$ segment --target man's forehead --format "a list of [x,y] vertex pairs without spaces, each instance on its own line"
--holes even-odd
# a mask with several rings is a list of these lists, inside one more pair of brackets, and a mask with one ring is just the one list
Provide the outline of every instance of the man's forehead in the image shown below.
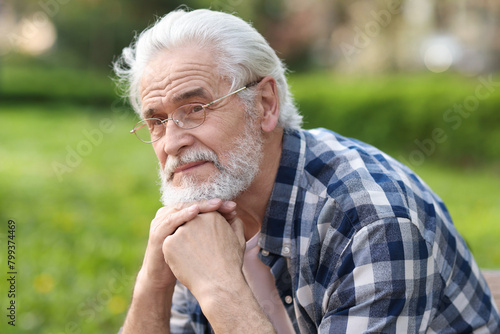
[[207,72],[213,75],[217,73],[216,63],[213,55],[212,54],[194,47],[184,47],[179,49],[162,51],[155,55],[147,64],[143,77],[149,77],[158,81],[163,77],[163,74],[167,73],[174,79],[179,76],[182,76],[191,71],[198,71]]
[[[184,49],[175,51],[161,52],[148,63],[141,79],[141,90],[143,94],[153,90],[164,90],[164,93],[169,92],[177,96],[185,93],[193,95],[207,94],[202,92],[198,89],[208,86],[217,86],[220,78],[212,56],[206,55],[206,53],[198,53],[191,49]],[[190,93],[184,91],[193,89],[197,91]]]
[[188,63],[184,63],[176,66],[159,66],[155,64],[151,64],[147,66],[142,77],[141,86],[144,87],[148,85],[153,86],[165,86],[174,84],[178,82],[182,83],[189,80],[202,79],[213,81],[217,78],[217,73],[213,70],[213,66],[209,64]]

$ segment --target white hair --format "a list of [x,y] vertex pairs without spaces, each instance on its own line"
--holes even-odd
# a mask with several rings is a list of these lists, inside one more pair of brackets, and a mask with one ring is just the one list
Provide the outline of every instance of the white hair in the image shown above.
[[[194,45],[207,52],[214,52],[218,58],[218,71],[223,78],[227,78],[232,84],[231,91],[267,76],[272,76],[277,84],[277,90],[280,103],[280,111],[278,125],[286,129],[299,129],[302,124],[302,117],[297,110],[292,95],[289,91],[285,75],[286,69],[284,65],[262,35],[249,24],[240,18],[230,14],[204,9],[189,11],[179,9],[169,13],[161,18],[151,27],[147,29],[137,36],[129,47],[124,48],[121,56],[113,65],[117,78],[118,83],[124,91],[135,111],[141,116],[140,84],[146,66],[157,53],[166,50],[171,50],[188,45]],[[247,106],[255,91],[251,89],[246,89],[239,94]]]

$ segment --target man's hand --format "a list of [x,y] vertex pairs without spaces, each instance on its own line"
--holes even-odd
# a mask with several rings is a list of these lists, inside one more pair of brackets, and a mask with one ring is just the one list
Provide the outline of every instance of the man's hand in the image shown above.
[[138,276],[134,290],[132,301],[123,329],[123,334],[156,333],[169,333],[169,327],[172,298],[176,278],[165,261],[165,257],[162,249],[164,241],[167,237],[175,234],[179,227],[196,218],[198,214],[218,211],[228,227],[228,222],[235,220],[236,214],[235,209],[237,205],[233,202],[215,199],[187,204],[180,204],[175,207],[164,207],[159,210],[151,223],[149,239],[143,264]]
[[163,244],[163,253],[166,261],[179,281],[184,285],[200,300],[207,294],[212,294],[219,288],[224,289],[230,287],[242,274],[243,257],[245,246],[244,228],[241,220],[235,217],[228,222],[226,218],[218,212],[201,213],[185,224],[177,228],[176,232],[166,238]]
[[229,220],[218,212],[200,213],[193,219],[179,227],[174,233],[166,238],[163,244],[163,252],[166,262],[179,281],[190,290],[200,304],[202,310],[216,333],[275,333],[274,328],[260,307],[245,279],[242,270],[244,250],[246,245],[243,222],[237,216]]
[[175,285],[176,278],[165,261],[165,257],[162,250],[165,239],[175,233],[180,226],[196,218],[199,213],[206,213],[218,210],[225,220],[230,221],[234,220],[236,215],[235,209],[237,205],[233,202],[227,201],[226,202],[219,199],[215,199],[188,204],[182,203],[174,207],[164,207],[159,209],[155,217],[151,223],[148,243],[142,268],[137,279],[156,289],[165,289]]

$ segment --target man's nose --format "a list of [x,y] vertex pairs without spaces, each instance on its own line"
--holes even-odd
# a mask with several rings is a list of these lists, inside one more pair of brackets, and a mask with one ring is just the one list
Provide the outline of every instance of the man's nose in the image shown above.
[[183,129],[179,126],[178,126],[174,120],[170,118],[162,124],[165,126],[165,133],[161,140],[163,142],[164,150],[167,155],[177,155],[182,148],[192,145],[193,141],[193,137],[190,135],[188,130]]

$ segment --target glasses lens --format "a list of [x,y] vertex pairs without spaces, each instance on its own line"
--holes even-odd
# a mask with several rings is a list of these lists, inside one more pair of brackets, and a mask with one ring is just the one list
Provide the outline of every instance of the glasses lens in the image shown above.
[[165,127],[161,119],[152,118],[154,119],[146,119],[138,123],[134,129],[137,137],[141,140],[145,142],[153,142],[159,139],[164,135],[165,131]]
[[181,107],[177,109],[174,113],[173,117],[175,121],[178,126],[185,129],[189,129],[194,128],[199,126],[204,123],[205,117],[205,110],[201,104],[189,104]]

